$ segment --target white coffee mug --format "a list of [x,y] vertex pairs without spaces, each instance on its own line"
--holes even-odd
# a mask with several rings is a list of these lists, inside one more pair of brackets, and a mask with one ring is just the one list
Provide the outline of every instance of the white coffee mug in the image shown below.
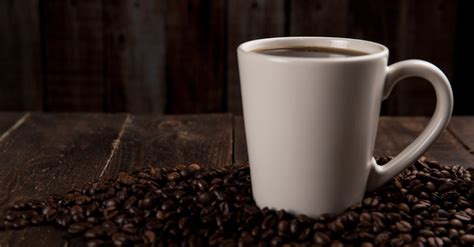
[[[343,38],[317,37],[283,37],[255,40],[243,43],[237,49],[243,104],[244,118],[250,167],[253,196],[258,206],[285,210],[297,214],[301,213],[313,217],[326,213],[339,213],[353,204],[361,201],[366,190],[372,190],[385,183],[426,151],[448,124],[452,112],[453,102],[452,91],[448,80],[441,70],[427,62],[419,60],[406,60],[387,67],[388,49],[383,45],[367,41]],[[433,117],[425,129],[411,144],[384,166],[376,164],[373,153],[381,102],[388,97],[393,86],[399,81],[408,77],[421,77],[431,82],[436,92],[437,102]],[[348,49],[364,52],[368,55],[330,58],[293,57],[269,55],[255,52],[255,50],[291,47],[311,46]]]

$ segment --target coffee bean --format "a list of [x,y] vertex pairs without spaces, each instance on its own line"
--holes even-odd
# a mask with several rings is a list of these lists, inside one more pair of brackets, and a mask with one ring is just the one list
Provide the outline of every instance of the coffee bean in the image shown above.
[[167,179],[170,181],[174,181],[180,178],[180,174],[177,172],[172,172],[168,174],[167,175]]
[[130,224],[126,224],[122,226],[122,231],[126,233],[133,234],[136,232],[137,232],[137,228],[134,224],[128,223]]
[[301,234],[300,234],[298,239],[301,241],[305,241],[308,240],[309,236],[310,238],[311,232],[312,232],[310,228],[304,228],[306,229],[302,230]]
[[[33,216],[30,221],[32,225],[39,225],[43,223],[44,221],[44,216],[42,215],[35,215],[37,216]],[[1,231],[1,227],[0,229]]]
[[360,245],[362,247],[373,247],[373,244],[369,242],[365,242]]
[[442,239],[438,237],[431,237],[427,238],[427,241],[430,246],[443,246],[444,244]]
[[341,241],[337,240],[333,240],[330,246],[331,247],[344,247],[344,245]]
[[203,204],[204,205],[208,204],[209,203],[213,200],[213,195],[215,195],[209,192],[205,192],[200,194],[199,194],[198,198],[199,202]]
[[371,220],[371,215],[369,213],[363,212],[365,213],[361,213],[359,217],[360,221],[363,222],[370,222]]
[[402,220],[400,221],[395,224],[396,228],[399,232],[410,232],[412,228],[410,223]]
[[282,239],[278,236],[274,236],[276,237],[272,238],[271,243],[271,245],[276,246],[280,246],[282,243]]
[[28,225],[28,221],[24,219],[18,219],[14,221],[13,222],[12,227],[15,229],[20,229],[24,228]]
[[330,243],[330,238],[325,234],[321,232],[317,232],[316,234],[315,232],[314,238],[314,242],[317,244],[325,245]]
[[299,233],[300,229],[300,225],[297,219],[292,219],[294,220],[291,220],[290,226],[290,230],[291,234],[295,234]]
[[333,232],[339,232],[343,230],[344,230],[344,226],[342,222],[340,221],[342,220],[336,220],[334,221],[329,223],[328,225],[328,229],[332,231]]
[[385,245],[390,241],[390,237],[389,234],[385,233],[382,233],[378,234],[375,238],[375,243],[379,245]]
[[362,201],[351,206],[339,215],[322,215],[315,219],[302,215],[293,215],[283,210],[272,210],[268,208],[258,208],[253,201],[248,166],[241,166],[218,168],[201,168],[197,164],[177,166],[173,168],[162,168],[148,167],[133,173],[120,173],[117,179],[107,179],[92,181],[81,188],[72,190],[63,196],[53,194],[42,201],[27,200],[19,201],[5,211],[5,218],[0,223],[0,230],[25,227],[29,225],[49,224],[62,226],[73,236],[82,236],[88,246],[128,245],[183,246],[250,246],[285,245],[310,246],[322,243],[328,246],[341,246],[354,243],[358,246],[441,245],[449,246],[472,245],[469,238],[474,232],[474,226],[471,222],[474,212],[471,207],[474,192],[471,179],[474,169],[469,170],[459,166],[449,167],[421,159],[374,192],[368,192]]
[[57,224],[63,227],[65,227],[69,225],[70,223],[71,225],[72,217],[69,215],[61,215],[63,216],[58,216],[55,220]]
[[465,234],[460,237],[460,239],[461,243],[466,244],[474,244],[474,234]]
[[87,244],[86,242],[87,247],[98,247],[103,246],[107,243],[103,240],[99,239],[94,239],[87,241]]
[[72,224],[69,226],[67,231],[71,234],[78,234],[83,232],[93,227],[93,225],[89,223],[74,223],[76,224]]
[[454,228],[459,229],[463,227],[463,223],[458,219],[453,219],[450,221],[450,225]]
[[454,216],[456,218],[462,221],[469,222],[472,220],[472,217],[467,214],[466,212],[460,211],[461,212],[456,212]]
[[425,229],[423,229],[419,231],[419,234],[425,237],[430,237],[435,236],[435,233],[433,231]]
[[132,243],[132,242],[128,236],[123,233],[116,233],[112,235],[112,240],[114,245],[117,246],[122,246],[131,245]]

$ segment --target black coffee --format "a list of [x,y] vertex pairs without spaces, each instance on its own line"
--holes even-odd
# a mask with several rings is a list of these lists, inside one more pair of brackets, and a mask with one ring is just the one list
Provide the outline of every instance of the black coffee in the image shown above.
[[293,47],[288,47],[264,49],[258,49],[253,51],[261,54],[270,55],[288,57],[299,57],[322,58],[326,58],[349,57],[367,55],[367,53],[355,50],[346,49],[340,48],[329,47],[307,46],[297,46]]

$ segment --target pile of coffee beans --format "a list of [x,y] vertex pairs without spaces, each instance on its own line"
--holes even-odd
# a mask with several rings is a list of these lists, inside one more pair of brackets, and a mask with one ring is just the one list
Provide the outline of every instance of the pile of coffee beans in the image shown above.
[[[158,246],[265,246],[297,243],[301,246],[319,245],[336,246],[352,245],[363,246],[439,246],[446,245],[474,246],[474,184],[471,178],[474,169],[457,166],[446,166],[422,158],[375,192],[367,193],[363,201],[338,215],[324,215],[314,220],[303,215],[292,215],[282,210],[258,209],[252,198],[248,166],[234,166],[222,168],[202,168],[196,164],[166,168],[150,167],[130,174],[122,173],[115,179],[104,179],[90,182],[80,189],[71,191],[64,196],[52,195],[42,201],[30,200],[17,202],[5,212],[5,218],[0,223],[0,230],[21,228],[39,225],[57,225],[73,236],[81,237],[90,246],[114,245],[119,246],[136,244]],[[379,163],[386,163],[389,159],[385,157],[378,159]]]

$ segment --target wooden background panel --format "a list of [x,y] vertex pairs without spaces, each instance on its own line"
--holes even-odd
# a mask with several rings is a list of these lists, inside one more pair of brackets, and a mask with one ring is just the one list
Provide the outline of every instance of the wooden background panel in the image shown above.
[[348,21],[349,3],[351,1],[345,0],[335,0],[331,1],[325,0],[292,0],[294,1],[289,1],[290,3],[288,11],[289,11],[289,34],[292,36],[318,36],[341,37],[346,36],[349,25]]
[[45,90],[46,97],[45,110],[50,111],[104,111],[104,75],[103,38],[102,1],[90,0],[52,0],[43,2],[45,11],[43,18],[45,29],[45,38],[47,60]]
[[[453,82],[454,76],[455,53],[456,19],[458,1],[445,0],[425,1],[416,1],[404,0],[399,2],[403,17],[400,27],[399,38],[400,45],[399,56],[395,61],[414,58],[429,61],[437,66],[446,73],[447,77]],[[431,84],[424,80],[411,78],[403,81],[396,87],[392,97],[396,99],[389,109],[388,113],[399,115],[431,115],[434,110],[435,102],[435,94]],[[468,106],[459,106],[460,109]]]
[[[239,43],[252,39],[273,36],[299,35],[340,36],[367,39],[385,44],[391,49],[390,62],[413,58],[426,59],[444,70],[452,81],[457,102],[455,113],[473,114],[472,99],[467,92],[472,88],[468,74],[470,57],[466,52],[472,51],[468,34],[470,19],[468,0],[455,0],[414,1],[406,0],[387,1],[367,0],[356,1],[340,0],[279,0],[207,1],[201,0],[167,1],[132,1],[59,0],[43,1],[7,0],[0,3],[0,31],[6,35],[0,36],[0,110],[92,111],[150,113],[242,112],[235,49]],[[415,114],[430,115],[434,107],[434,92],[426,81],[411,79],[396,86],[392,96],[383,104],[382,112],[386,114],[411,115]]]
[[0,110],[41,110],[43,97],[42,92],[42,77],[41,68],[42,64],[41,53],[40,30],[39,0],[4,0],[0,2],[0,106]]
[[225,110],[224,100],[225,94],[225,41],[226,1],[216,1],[194,0],[182,1],[166,0],[166,61],[167,103],[166,108],[167,112],[176,113],[211,112],[221,112]]
[[242,105],[240,87],[240,81],[238,71],[236,48],[241,43],[249,40],[261,38],[272,37],[285,36],[285,24],[286,20],[285,9],[285,0],[228,0],[227,27],[227,111],[237,114],[242,114]]
[[137,113],[163,113],[166,98],[165,83],[165,38],[164,21],[165,1],[115,1],[104,1],[104,61],[106,92],[106,110],[113,112],[122,111]]

